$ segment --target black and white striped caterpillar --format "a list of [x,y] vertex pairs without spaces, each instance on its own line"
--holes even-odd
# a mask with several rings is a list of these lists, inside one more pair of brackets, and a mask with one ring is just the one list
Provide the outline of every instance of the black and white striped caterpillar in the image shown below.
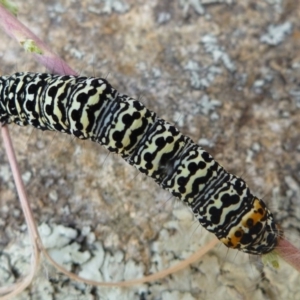
[[181,134],[177,128],[157,116],[137,100],[117,92],[105,79],[79,76],[63,76],[35,73],[16,73],[12,75],[0,77],[0,120],[1,124],[15,123],[22,126],[31,125],[42,130],[48,130],[64,132],[75,136],[81,139],[89,139],[102,145],[112,152],[120,154],[128,163],[134,166],[141,172],[153,178],[159,185],[190,206],[199,222],[209,231],[213,233],[228,247],[238,249],[244,252],[254,254],[265,254],[271,251],[276,247],[280,232],[271,213],[263,201],[252,195],[244,180],[225,171],[223,167],[218,164],[209,153],[196,144],[188,137]]

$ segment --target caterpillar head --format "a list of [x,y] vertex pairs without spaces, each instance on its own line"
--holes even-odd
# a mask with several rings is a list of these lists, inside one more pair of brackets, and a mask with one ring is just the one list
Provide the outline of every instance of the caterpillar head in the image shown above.
[[252,204],[251,210],[244,215],[241,220],[237,225],[232,227],[226,237],[220,239],[227,247],[237,249],[247,253],[254,254],[258,255],[265,254],[271,251],[276,247],[277,243],[280,233],[280,231],[274,221],[273,215],[268,209],[263,201],[255,197],[254,198]]

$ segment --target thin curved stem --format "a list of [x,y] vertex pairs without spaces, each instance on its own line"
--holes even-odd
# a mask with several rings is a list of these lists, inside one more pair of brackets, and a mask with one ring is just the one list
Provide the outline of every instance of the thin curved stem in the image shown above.
[[0,126],[4,145],[7,155],[12,171],[15,183],[19,197],[22,209],[24,214],[28,229],[29,235],[33,249],[32,256],[32,261],[30,271],[28,275],[21,282],[17,283],[10,287],[0,289],[0,293],[10,293],[0,298],[2,300],[6,299],[10,299],[14,296],[18,294],[30,285],[38,268],[40,259],[40,251],[38,248],[37,240],[40,240],[39,234],[37,228],[35,224],[33,215],[26,193],[25,189],[15,155],[12,143],[7,126]]
[[[173,266],[157,272],[153,274],[137,279],[115,282],[100,282],[92,280],[87,279],[76,275],[68,271],[52,259],[45,249],[42,250],[47,259],[60,271],[72,279],[81,282],[95,286],[116,287],[128,287],[144,283],[161,279],[171,274],[179,271],[184,269],[189,265],[196,262],[209,251],[216,246],[220,242],[216,237],[212,240],[199,249],[199,250],[183,261]],[[41,244],[40,247],[44,247]]]

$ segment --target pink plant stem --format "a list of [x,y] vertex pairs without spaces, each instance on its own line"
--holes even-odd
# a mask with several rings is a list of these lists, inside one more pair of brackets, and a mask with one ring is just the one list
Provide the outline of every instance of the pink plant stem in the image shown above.
[[[31,283],[38,268],[40,257],[40,251],[37,243],[40,239],[36,226],[34,222],[33,214],[28,201],[21,175],[17,162],[13,147],[7,126],[0,126],[4,145],[12,171],[15,183],[24,215],[26,220],[33,249],[32,263],[31,264],[30,273],[25,277],[23,281],[12,286],[7,288],[2,288],[1,291],[10,292],[10,293],[0,298],[1,300],[10,299],[14,299],[11,297],[15,296],[25,289]],[[15,285],[15,288],[11,288]]]
[[[11,167],[14,179],[18,193],[19,197],[23,199],[27,199],[27,195],[26,194],[25,189],[17,162],[12,143],[8,130],[7,126],[1,126],[1,130],[3,138],[3,142],[5,147],[8,151],[7,152],[8,159]],[[33,219],[33,215],[30,206],[26,207],[24,207],[24,212],[27,218],[28,217],[32,219]],[[39,236],[38,232],[35,226],[31,226],[31,230],[35,237],[35,238]]]
[[298,249],[285,239],[280,239],[277,246],[275,251],[277,252],[279,256],[283,259],[298,271],[300,272],[300,250]]
[[77,75],[77,72],[70,67],[61,59],[57,55],[51,51],[49,47],[33,33],[25,26],[14,16],[9,12],[0,4],[0,26],[4,32],[21,44],[28,40],[33,40],[35,44],[42,52],[42,54],[32,53],[35,59],[49,70],[57,74],[64,75],[66,74],[71,75]]

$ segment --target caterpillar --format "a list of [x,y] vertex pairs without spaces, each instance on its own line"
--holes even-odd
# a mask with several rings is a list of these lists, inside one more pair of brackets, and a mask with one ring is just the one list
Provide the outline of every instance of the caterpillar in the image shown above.
[[105,79],[92,77],[76,76],[63,76],[41,73],[20,72],[9,76],[0,76],[0,122],[4,124],[15,123],[21,126],[31,125],[39,129],[63,132],[74,136],[80,139],[87,139],[102,145],[110,151],[116,153],[141,172],[152,178],[164,189],[190,206],[197,220],[209,231],[215,234],[220,241],[230,248],[237,249],[246,253],[259,255],[268,253],[276,247],[280,231],[275,222],[273,215],[262,200],[253,195],[243,179],[229,173],[207,152],[188,137],[180,133],[178,129],[149,110],[140,102],[126,95],[118,93]]

